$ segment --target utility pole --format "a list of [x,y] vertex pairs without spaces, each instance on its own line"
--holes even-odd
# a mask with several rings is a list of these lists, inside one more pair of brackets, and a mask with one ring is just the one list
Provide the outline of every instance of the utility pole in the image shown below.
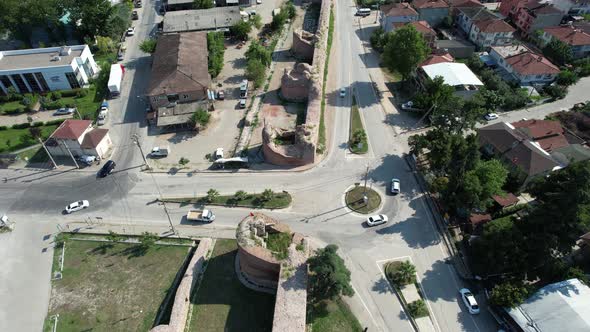
[[367,163],[365,178],[363,196],[363,200],[365,203],[365,205],[368,201],[367,192],[367,182],[368,178],[369,164]]
[[68,152],[70,156],[74,162],[76,166],[77,170],[78,169],[80,168],[70,149],[67,144],[67,143],[64,142],[63,144]]
[[137,134],[133,134],[131,138],[137,145],[139,149],[143,159],[145,165],[147,170],[150,170],[151,168],[148,163],[145,155],[139,141],[139,137]]
[[42,146],[52,162],[54,168],[57,168],[57,165],[55,161],[46,147],[44,143],[40,137],[37,137]]

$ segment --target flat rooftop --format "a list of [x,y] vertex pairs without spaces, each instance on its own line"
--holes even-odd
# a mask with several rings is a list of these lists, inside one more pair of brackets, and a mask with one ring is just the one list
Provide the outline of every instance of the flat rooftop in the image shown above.
[[190,31],[213,30],[221,28],[228,28],[239,22],[241,18],[239,7],[218,7],[209,9],[197,10],[187,10],[167,12],[165,15],[163,23],[163,32],[168,33]]
[[496,51],[502,58],[505,58],[520,54],[525,52],[530,51],[526,46],[522,45],[518,44],[520,45],[499,46],[492,46],[492,49]]
[[70,50],[69,54],[60,51],[63,47],[58,47],[31,49],[20,50],[2,51],[0,53],[0,71],[4,71],[19,70],[31,68],[36,68],[57,67],[70,65],[73,59],[81,55],[86,45],[77,45],[75,46],[67,46]]
[[193,0],[168,0],[168,5],[186,4],[192,3],[195,1]]

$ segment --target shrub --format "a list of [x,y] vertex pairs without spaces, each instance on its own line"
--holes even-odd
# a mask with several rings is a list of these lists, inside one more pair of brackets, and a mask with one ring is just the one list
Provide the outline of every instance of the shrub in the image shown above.
[[394,283],[399,286],[410,284],[416,281],[415,277],[416,271],[415,266],[411,262],[406,261],[402,262],[392,262],[388,263],[385,267],[385,271],[388,278]]
[[252,28],[251,24],[248,22],[240,20],[239,22],[230,27],[230,31],[232,35],[241,40],[246,40],[248,39],[248,35],[250,32]]
[[54,98],[56,101],[55,96],[56,93],[60,96],[56,99],[58,99],[62,97],[73,97],[77,96],[80,91],[82,91],[82,89],[71,89],[73,90],[69,90],[57,91],[53,92]]
[[45,109],[50,110],[58,109],[64,107],[64,103],[62,101],[58,100],[59,101],[46,102],[42,105]]
[[424,301],[420,299],[408,304],[407,306],[410,314],[413,318],[417,318],[424,317],[428,316],[429,314],[427,307]]
[[261,196],[261,200],[265,202],[267,202],[273,199],[275,194],[274,193],[271,189],[265,189],[262,194]]
[[199,108],[191,117],[191,121],[195,126],[198,125],[204,127],[206,127],[209,122],[210,118],[210,113],[203,109],[204,108]]
[[140,46],[140,50],[144,52],[144,53],[148,53],[151,54],[155,52],[157,44],[157,40],[152,38],[148,38],[141,42]]
[[9,128],[6,126],[0,126],[0,131],[6,130]]
[[544,88],[545,93],[546,93],[554,99],[563,99],[567,93],[567,87],[562,86],[558,85],[549,85]]
[[223,33],[219,32],[209,32],[207,35],[207,44],[209,56],[208,59],[208,70],[212,77],[217,77],[221,71],[223,67],[224,61],[224,54],[225,50],[224,39]]
[[181,157],[179,161],[179,164],[183,166],[184,166],[190,162],[190,160],[186,158],[182,157]]
[[8,115],[12,115],[22,113],[25,111],[24,108],[19,107],[14,109],[4,111],[4,114]]
[[12,129],[23,129],[28,128],[30,127],[30,123],[23,123],[19,124],[16,124],[12,126]]
[[559,73],[559,74],[557,78],[557,82],[559,85],[568,86],[576,83],[579,79],[578,75],[574,72],[568,70],[564,70]]
[[218,191],[212,188],[208,190],[206,197],[207,202],[211,203],[213,201],[220,195]]
[[56,120],[51,120],[46,122],[45,125],[49,126],[52,125],[58,125],[64,122],[67,119],[58,119]]
[[59,91],[56,91],[52,92],[52,98],[55,102],[56,101],[62,98],[62,93]]
[[238,190],[234,195],[234,198],[239,201],[241,200],[245,200],[247,198],[247,194],[246,192],[242,190]]
[[382,52],[386,39],[386,35],[383,29],[379,27],[371,34],[370,38],[370,42],[372,47],[379,52]]
[[40,121],[38,122],[33,122],[31,126],[34,127],[40,127],[44,125],[44,123]]
[[80,98],[84,97],[88,95],[88,90],[86,89],[80,89],[78,92],[77,90],[76,97]]
[[248,79],[254,82],[254,87],[257,88],[261,87],[264,82],[265,78],[266,70],[266,66],[258,59],[251,59],[247,61],[246,75]]

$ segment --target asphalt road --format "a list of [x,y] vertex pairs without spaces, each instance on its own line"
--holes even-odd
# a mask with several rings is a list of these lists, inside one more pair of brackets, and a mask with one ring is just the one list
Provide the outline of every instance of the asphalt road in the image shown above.
[[[349,301],[360,322],[371,331],[411,331],[411,327],[379,267],[386,260],[403,257],[413,260],[435,320],[434,325],[441,331],[493,331],[496,327],[478,294],[484,309],[479,316],[471,316],[459,302],[458,289],[465,286],[445,260],[447,256],[418,186],[402,155],[408,151],[407,135],[398,135],[400,128],[390,125],[374,93],[366,67],[376,65],[367,61],[353,15],[356,10],[351,1],[335,2],[336,22],[334,50],[328,88],[328,110],[333,113],[333,129],[328,156],[313,169],[303,172],[240,172],[153,174],[139,172],[141,158],[130,137],[134,134],[142,135],[145,147],[151,145],[143,119],[145,107],[140,99],[149,78],[149,58],[136,47],[158,19],[146,2],[141,20],[136,23],[136,36],[127,39],[128,47],[125,63],[128,69],[121,98],[111,101],[111,128],[116,147],[113,156],[118,165],[115,174],[98,180],[95,173],[82,170],[39,171],[31,170],[0,170],[0,178],[6,178],[6,182],[0,184],[0,211],[5,211],[16,224],[14,233],[0,235],[0,251],[6,255],[0,262],[0,331],[39,331],[46,313],[50,287],[49,283],[52,252],[49,235],[57,230],[56,226],[77,222],[99,223],[104,227],[123,227],[123,232],[136,232],[147,225],[164,226],[170,221],[182,233],[188,229],[208,235],[227,234],[250,210],[235,208],[214,208],[218,219],[211,225],[188,224],[184,218],[188,207],[167,204],[167,212],[155,200],[160,194],[169,196],[205,194],[210,187],[225,193],[235,193],[238,189],[256,193],[268,188],[277,191],[288,190],[293,196],[293,205],[285,210],[264,212],[289,224],[294,230],[310,236],[317,245],[337,243],[352,273],[352,282],[357,295]],[[380,213],[389,215],[389,224],[371,228],[363,226],[364,217],[345,209],[343,194],[356,183],[364,182],[367,164],[369,168],[367,182],[384,197]],[[364,157],[350,154],[347,148],[351,93],[356,96],[368,134],[371,150]],[[90,209],[69,216],[61,213],[66,204],[79,199],[89,199]],[[583,96],[583,80],[561,104],[570,106]],[[401,179],[402,194],[394,197],[386,194],[392,176]],[[525,110],[501,116],[505,118],[538,117],[535,112]],[[349,87],[346,98],[338,97],[339,87]]]

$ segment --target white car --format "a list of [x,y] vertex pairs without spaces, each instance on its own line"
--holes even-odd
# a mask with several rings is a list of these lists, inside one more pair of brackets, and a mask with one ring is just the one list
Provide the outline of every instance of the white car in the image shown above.
[[257,5],[258,4],[262,4],[262,0],[256,0]]
[[408,102],[402,104],[402,109],[409,109],[413,108],[413,104],[414,105],[412,101],[408,101]]
[[494,113],[489,113],[484,116],[484,117],[487,121],[491,121],[499,118],[498,114]]
[[478,305],[474,296],[469,289],[465,288],[464,288],[459,291],[462,299],[470,314],[479,314],[480,310]]
[[81,201],[74,202],[69,205],[65,208],[66,213],[68,214],[79,211],[83,209],[85,209],[89,207],[89,201],[85,200],[81,200]]
[[127,30],[126,34],[128,35],[126,36],[133,36],[135,32],[135,27],[129,27]]
[[400,184],[400,180],[396,178],[393,178],[391,181],[391,193],[394,195],[396,195],[400,193],[401,191]]
[[384,224],[388,222],[388,217],[385,215],[376,215],[370,217],[366,220],[366,224],[370,227],[379,225]]
[[74,108],[61,108],[57,110],[56,110],[53,115],[67,115],[72,114],[76,111],[75,110]]
[[81,162],[89,166],[96,161],[96,156],[88,155],[82,155],[77,159]]
[[214,155],[215,160],[220,159],[224,157],[224,149],[222,148],[217,148]]
[[339,93],[340,97],[345,97],[346,95],[346,90],[345,88],[341,88]]

